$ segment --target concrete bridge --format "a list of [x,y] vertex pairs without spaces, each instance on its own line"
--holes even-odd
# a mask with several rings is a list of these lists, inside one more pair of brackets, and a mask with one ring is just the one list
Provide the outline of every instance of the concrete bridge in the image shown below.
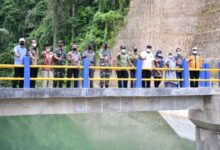
[[89,113],[127,112],[149,111],[172,110],[179,110],[188,109],[190,112],[189,118],[196,126],[196,146],[198,150],[219,150],[220,148],[220,89],[206,88],[198,88],[192,89],[188,88],[160,89],[10,89],[4,88],[0,90],[0,116],[29,115],[59,114]]

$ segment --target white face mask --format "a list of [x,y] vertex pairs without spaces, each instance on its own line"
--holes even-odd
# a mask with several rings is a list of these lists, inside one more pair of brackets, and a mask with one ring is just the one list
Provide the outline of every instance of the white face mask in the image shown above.
[[147,53],[150,53],[151,51],[151,49],[147,49]]
[[161,55],[163,54],[158,54],[159,57],[163,56]]
[[46,51],[49,52],[50,52],[50,48],[47,48]]
[[32,46],[35,47],[37,46],[37,43],[33,43]]
[[193,51],[193,54],[197,54],[197,51]]
[[123,49],[122,48],[121,53],[125,54],[127,52],[125,51],[127,50]]
[[181,55],[182,53],[181,52],[177,52],[177,55]]
[[169,55],[169,58],[173,58],[173,55]]

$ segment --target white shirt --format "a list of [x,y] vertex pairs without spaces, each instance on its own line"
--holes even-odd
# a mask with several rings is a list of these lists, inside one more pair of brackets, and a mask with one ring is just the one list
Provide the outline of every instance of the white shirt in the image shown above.
[[140,55],[143,60],[142,68],[152,68],[153,66],[154,57],[152,52],[148,53],[146,52],[148,51],[143,51],[143,53],[142,51]]

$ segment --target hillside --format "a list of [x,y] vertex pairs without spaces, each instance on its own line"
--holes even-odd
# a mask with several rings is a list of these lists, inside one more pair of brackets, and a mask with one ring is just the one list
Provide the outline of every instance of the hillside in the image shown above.
[[189,50],[194,46],[198,46],[201,51],[201,54],[207,61],[212,60],[219,60],[218,50],[220,47],[220,6],[220,0],[193,0],[195,1],[187,0],[131,0],[130,7],[130,11],[128,15],[127,24],[123,30],[118,34],[117,38],[117,42],[114,48],[114,53],[118,52],[118,48],[122,43],[129,47],[135,44],[138,45],[141,50],[145,49],[147,44],[151,44],[154,49],[162,49],[166,54],[171,51],[174,52],[177,47],[181,47],[184,51],[184,55],[187,55]]

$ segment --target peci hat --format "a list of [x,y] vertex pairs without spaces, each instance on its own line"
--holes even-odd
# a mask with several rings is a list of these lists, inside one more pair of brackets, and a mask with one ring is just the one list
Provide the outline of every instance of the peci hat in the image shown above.
[[151,45],[147,45],[147,49],[152,49],[152,46]]

